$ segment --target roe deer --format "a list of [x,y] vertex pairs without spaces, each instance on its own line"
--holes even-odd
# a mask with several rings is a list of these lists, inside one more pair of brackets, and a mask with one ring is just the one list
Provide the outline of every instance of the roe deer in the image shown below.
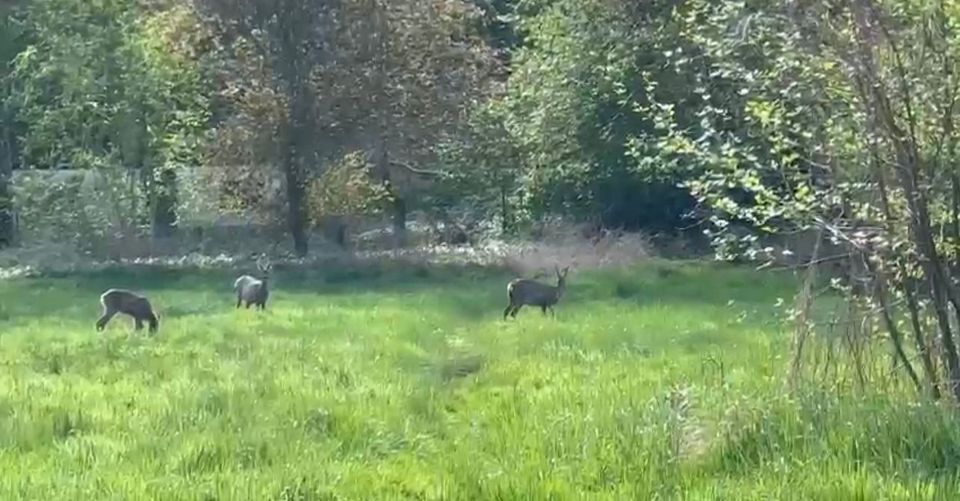
[[110,320],[119,312],[133,317],[135,321],[135,330],[142,330],[144,320],[148,323],[150,332],[154,333],[158,330],[159,320],[148,299],[140,295],[124,289],[109,289],[100,296],[100,302],[103,308],[103,313],[96,323],[96,331],[102,331]]
[[505,320],[508,315],[514,318],[523,305],[539,306],[544,314],[549,310],[554,313],[553,307],[561,298],[565,290],[567,273],[570,267],[565,267],[562,272],[555,266],[557,278],[557,286],[551,286],[529,279],[515,279],[508,284],[507,289],[509,304],[502,315]]
[[237,296],[236,308],[240,308],[241,304],[245,303],[247,310],[252,305],[258,306],[261,310],[265,309],[269,294],[268,284],[269,274],[272,266],[267,258],[262,254],[257,261],[257,266],[260,273],[259,279],[249,275],[244,275],[237,278],[234,284],[234,290]]

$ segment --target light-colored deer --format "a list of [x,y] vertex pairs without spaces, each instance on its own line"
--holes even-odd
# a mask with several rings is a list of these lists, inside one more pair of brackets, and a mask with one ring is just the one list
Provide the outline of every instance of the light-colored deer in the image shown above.
[[119,312],[134,317],[136,331],[142,330],[144,321],[148,323],[150,332],[154,333],[158,330],[159,320],[150,303],[146,297],[124,289],[109,289],[100,296],[100,302],[103,309],[103,313],[96,323],[97,332],[104,330],[107,323]]
[[260,273],[260,279],[249,275],[243,275],[236,279],[234,286],[234,290],[237,296],[236,308],[240,308],[244,302],[247,309],[252,305],[258,306],[261,310],[265,309],[269,294],[268,282],[270,272],[272,265],[264,254],[257,258],[257,267]]
[[565,267],[562,272],[559,268],[555,266],[557,278],[557,286],[551,286],[529,279],[515,279],[508,284],[507,289],[509,304],[502,315],[505,320],[508,315],[515,317],[518,312],[524,305],[539,306],[544,314],[549,310],[554,313],[553,306],[558,303],[565,291],[567,274],[570,267]]

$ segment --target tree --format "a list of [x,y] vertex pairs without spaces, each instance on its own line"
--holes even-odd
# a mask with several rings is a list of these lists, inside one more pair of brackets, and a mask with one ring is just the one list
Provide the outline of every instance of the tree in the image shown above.
[[233,66],[244,66],[245,81],[235,81],[227,87],[241,111],[223,137],[267,138],[273,129],[286,138],[283,149],[271,150],[271,141],[253,141],[265,147],[250,150],[251,140],[225,141],[223,150],[234,149],[239,157],[269,159],[278,154],[282,171],[286,174],[287,196],[295,242],[303,220],[304,185],[324,177],[320,165],[341,162],[343,155],[359,150],[368,152],[375,182],[388,191],[397,244],[402,245],[411,193],[428,183],[430,175],[420,165],[434,161],[434,148],[444,135],[456,133],[462,112],[481,95],[487,68],[492,62],[491,51],[469,23],[477,13],[467,2],[350,0],[334,4],[239,1],[214,3],[221,19],[220,33],[233,34]]
[[162,43],[160,25],[171,18],[172,9],[147,10],[127,1],[86,2],[75,0],[40,0],[26,4],[24,24],[30,35],[30,44],[17,55],[11,78],[10,101],[15,105],[19,122],[25,127],[19,139],[24,164],[33,168],[95,169],[107,177],[114,178],[136,173],[148,200],[149,216],[154,236],[161,237],[172,234],[176,220],[175,173],[179,166],[197,163],[196,152],[207,124],[205,84],[194,62],[177,56]]
[[[208,19],[224,47],[223,60],[225,67],[223,87],[241,115],[232,125],[247,124],[247,132],[234,132],[261,138],[259,149],[241,148],[239,160],[261,159],[278,165],[283,175],[287,209],[287,221],[293,240],[295,252],[302,257],[308,250],[306,203],[305,191],[310,170],[321,162],[321,152],[330,142],[318,119],[318,97],[315,92],[314,79],[318,77],[321,66],[331,58],[329,35],[335,28],[331,16],[332,2],[320,0],[197,0],[201,9],[211,15]],[[264,128],[253,119],[251,111],[271,119]],[[265,141],[264,134],[276,140],[278,147],[274,148],[271,141]]]
[[[673,2],[642,2],[643,8],[635,8],[629,3],[600,0],[579,1],[559,0],[521,3],[516,29],[524,42],[510,59],[511,65],[506,91],[495,108],[516,149],[522,174],[513,177],[518,184],[509,191],[523,194],[524,210],[536,219],[552,213],[599,221],[606,225],[630,229],[671,230],[684,225],[683,215],[693,208],[693,199],[678,184],[690,174],[686,166],[659,161],[659,135],[650,103],[661,101],[682,101],[685,96],[695,96],[691,73],[666,64],[672,54],[694,54],[697,47],[678,30],[681,23]],[[696,102],[687,102],[678,107],[682,127],[697,127]]]
[[[854,0],[827,5],[816,3],[783,5],[761,1],[745,9],[742,4],[690,2],[685,30],[707,50],[706,71],[701,73],[703,93],[733,86],[739,98],[722,103],[703,118],[707,133],[694,135],[676,126],[666,112],[662,118],[672,155],[707,167],[704,177],[689,184],[700,201],[713,210],[713,223],[722,231],[734,220],[745,221],[761,234],[784,234],[812,230],[829,238],[842,252],[833,259],[843,259],[862,287],[843,287],[851,303],[866,300],[886,332],[896,362],[914,385],[937,399],[943,380],[950,395],[960,400],[960,372],[955,329],[960,302],[955,276],[960,230],[960,178],[957,173],[954,125],[957,117],[957,13],[952,3]],[[911,332],[924,381],[914,367],[904,331]],[[736,114],[744,117],[742,129],[728,129],[724,118]],[[796,343],[795,360],[802,356],[802,343]],[[940,353],[940,366],[931,354]],[[748,243],[762,242],[753,236]]]
[[499,219],[501,235],[508,235],[517,231],[519,221],[523,218],[521,192],[522,158],[514,138],[507,129],[503,121],[502,100],[495,99],[472,110],[465,133],[441,144],[441,156],[444,175],[428,194],[424,200],[438,216],[445,217],[448,213],[456,210],[476,212],[475,219],[495,218]]
[[15,4],[0,6],[0,247],[11,245],[15,239],[14,210],[11,190],[12,174],[17,158],[15,128],[15,113],[10,98],[10,80],[9,69],[24,43],[22,31],[17,24],[15,17]]
[[407,213],[411,208],[413,195],[433,184],[439,172],[421,166],[437,164],[437,146],[445,139],[462,133],[466,111],[486,94],[495,63],[493,52],[478,29],[480,12],[466,1],[406,1],[352,0],[344,3],[339,15],[337,47],[341,48],[340,64],[332,69],[333,77],[318,92],[339,96],[337,122],[343,123],[348,142],[355,142],[370,153],[374,175],[389,191],[396,246],[404,245]]

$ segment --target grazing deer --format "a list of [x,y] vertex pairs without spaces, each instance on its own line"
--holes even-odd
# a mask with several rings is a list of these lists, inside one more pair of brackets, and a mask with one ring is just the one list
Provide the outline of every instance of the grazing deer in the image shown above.
[[237,296],[237,301],[236,308],[240,308],[241,304],[245,303],[247,310],[252,305],[258,306],[261,310],[265,309],[269,294],[268,284],[269,274],[272,266],[264,254],[257,259],[257,266],[260,273],[259,279],[249,275],[244,275],[237,278],[234,284],[234,290]]
[[100,296],[100,302],[103,308],[103,313],[96,323],[96,331],[102,331],[110,320],[119,312],[133,317],[135,321],[135,330],[142,330],[144,321],[148,322],[150,332],[154,333],[158,330],[159,320],[148,299],[140,295],[124,289],[109,289]]
[[504,320],[509,315],[514,318],[523,305],[539,306],[545,315],[548,310],[555,314],[553,307],[560,299],[565,291],[567,274],[570,267],[565,267],[562,272],[555,266],[557,278],[557,286],[551,286],[529,279],[515,279],[508,284],[507,289],[509,304],[504,311]]

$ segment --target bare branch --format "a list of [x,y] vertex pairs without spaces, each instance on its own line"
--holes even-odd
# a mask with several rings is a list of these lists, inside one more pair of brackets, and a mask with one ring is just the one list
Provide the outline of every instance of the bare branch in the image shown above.
[[440,177],[448,175],[448,173],[443,171],[439,171],[422,169],[416,168],[408,163],[396,160],[391,159],[389,163],[393,166],[399,167],[404,169],[415,174],[436,177]]

